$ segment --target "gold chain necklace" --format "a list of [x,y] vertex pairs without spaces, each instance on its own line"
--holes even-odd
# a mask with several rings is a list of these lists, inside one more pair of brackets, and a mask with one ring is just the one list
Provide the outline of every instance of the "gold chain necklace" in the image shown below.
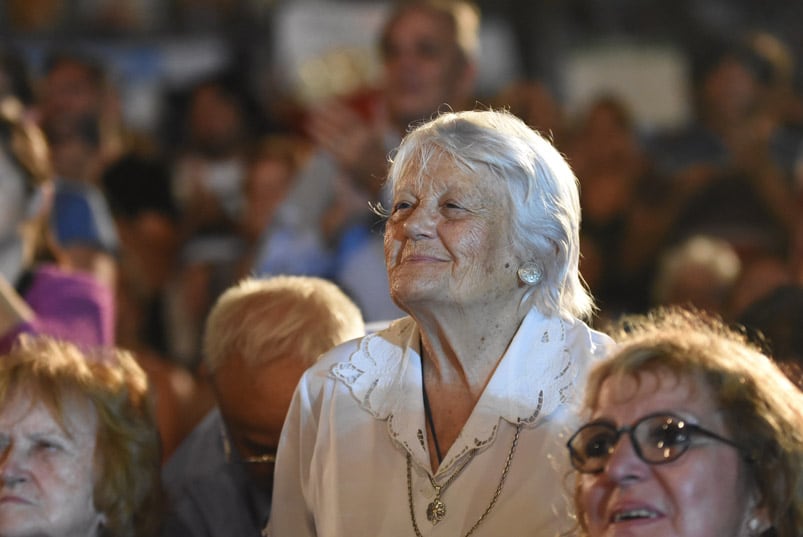
[[[523,424],[519,423],[516,428],[514,438],[507,456],[500,480],[493,496],[488,506],[476,522],[463,537],[468,537],[473,534],[495,506],[500,496],[514,456]],[[429,505],[427,511],[427,517],[435,524],[444,518],[446,512],[446,508],[439,496],[456,478],[465,468],[476,453],[476,449],[466,462],[441,486],[436,485],[433,478],[427,473],[431,483],[435,489],[436,493],[435,499]],[[418,526],[415,514],[412,489],[412,464],[410,452],[406,455],[408,500],[413,529],[417,537],[423,537]],[[437,521],[430,517],[430,510],[438,510]]]
[[463,471],[476,454],[478,450],[473,450],[462,465],[456,470],[452,474],[442,485],[438,485],[432,476],[427,471],[427,475],[435,492],[435,497],[431,503],[427,506],[427,519],[435,525],[443,519],[446,515],[446,507],[441,498],[441,493],[445,491],[451,484]]

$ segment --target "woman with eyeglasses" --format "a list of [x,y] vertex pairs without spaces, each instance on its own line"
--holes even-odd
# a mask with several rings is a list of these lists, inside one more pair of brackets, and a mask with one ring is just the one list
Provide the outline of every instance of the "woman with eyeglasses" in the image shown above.
[[803,534],[803,395],[770,359],[748,343],[742,334],[703,314],[679,309],[664,309],[647,316],[623,321],[615,353],[593,369],[587,385],[585,407],[590,420],[572,435],[567,444],[572,465],[577,472],[575,498],[581,534],[588,537],[615,536],[732,537],[755,536],[798,537]]

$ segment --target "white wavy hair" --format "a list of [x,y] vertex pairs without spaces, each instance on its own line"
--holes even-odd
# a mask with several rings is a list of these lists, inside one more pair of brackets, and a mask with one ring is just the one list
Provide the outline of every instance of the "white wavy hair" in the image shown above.
[[421,175],[433,157],[444,156],[451,159],[458,168],[479,178],[503,182],[511,200],[511,226],[515,250],[522,260],[536,264],[542,271],[542,281],[530,288],[523,300],[546,314],[584,318],[589,316],[594,309],[593,300],[579,274],[579,230],[581,215],[577,179],[567,162],[551,143],[509,112],[496,110],[477,110],[460,112],[445,112],[411,130],[405,137],[392,159],[387,182],[391,192],[395,192],[396,184],[400,177],[411,174]]

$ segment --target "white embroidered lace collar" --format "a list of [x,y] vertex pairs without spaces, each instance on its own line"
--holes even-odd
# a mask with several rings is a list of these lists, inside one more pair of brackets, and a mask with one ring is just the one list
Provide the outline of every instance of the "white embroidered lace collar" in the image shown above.
[[[437,473],[446,473],[471,450],[484,448],[494,440],[500,417],[513,424],[524,422],[526,426],[533,426],[550,414],[567,398],[580,368],[577,358],[569,349],[578,344],[588,353],[593,347],[589,330],[581,321],[547,317],[534,308],[526,316],[458,438],[448,451]],[[418,327],[411,318],[403,318],[382,331],[363,338],[358,348],[348,360],[333,365],[329,373],[347,386],[362,408],[378,419],[387,419],[390,436],[408,451],[419,466],[430,468],[424,437],[424,416],[421,381],[421,364]]]

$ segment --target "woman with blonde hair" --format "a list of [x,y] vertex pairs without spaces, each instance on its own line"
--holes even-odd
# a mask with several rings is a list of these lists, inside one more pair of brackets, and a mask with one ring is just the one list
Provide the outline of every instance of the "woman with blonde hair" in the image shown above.
[[156,534],[161,503],[159,479],[160,446],[147,395],[146,375],[129,353],[108,348],[85,352],[73,344],[42,336],[23,334],[10,352],[0,358],[0,535],[7,537],[41,534],[57,537],[138,537]]

